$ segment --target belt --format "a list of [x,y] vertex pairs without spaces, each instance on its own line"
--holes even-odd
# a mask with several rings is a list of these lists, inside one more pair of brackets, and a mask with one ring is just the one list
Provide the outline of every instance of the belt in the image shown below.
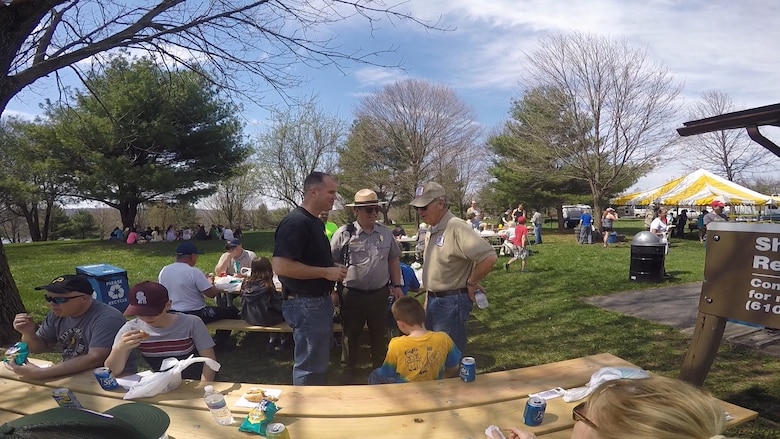
[[427,291],[428,294],[438,298],[448,296],[462,294],[467,294],[469,289],[465,288],[460,288],[460,289],[441,291],[436,292],[434,291]]
[[356,292],[362,294],[370,294],[378,292],[387,292],[388,290],[386,286],[381,287],[377,289],[371,290],[365,290],[354,288],[347,286],[346,288],[347,290]]
[[318,298],[330,295],[330,291],[326,291],[325,293],[312,295],[300,294],[287,294],[282,296],[283,300],[287,300],[299,298]]

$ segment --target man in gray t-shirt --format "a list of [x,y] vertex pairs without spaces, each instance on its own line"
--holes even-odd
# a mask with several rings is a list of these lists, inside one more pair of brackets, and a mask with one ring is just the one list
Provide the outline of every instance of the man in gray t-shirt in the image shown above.
[[[46,299],[51,309],[37,330],[35,323],[29,314],[23,313],[15,315],[13,326],[22,336],[22,341],[28,343],[30,353],[37,353],[55,351],[61,352],[62,361],[47,368],[41,368],[29,362],[21,366],[11,363],[4,364],[19,375],[38,380],[74,374],[102,366],[110,351],[116,334],[126,321],[122,313],[110,306],[94,300],[92,296],[93,289],[87,278],[81,275],[63,275],[56,278],[49,284],[34,288],[38,290],[46,290]],[[136,366],[134,361],[128,363],[125,372],[135,372]]]
[[703,220],[703,224],[706,230],[707,225],[712,222],[717,222],[728,221],[728,217],[724,214],[725,203],[718,200],[714,200],[711,204],[713,211],[705,215]]

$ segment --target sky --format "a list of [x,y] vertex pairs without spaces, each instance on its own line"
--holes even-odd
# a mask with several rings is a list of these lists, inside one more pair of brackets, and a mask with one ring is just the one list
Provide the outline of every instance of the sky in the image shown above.
[[[447,85],[474,110],[478,122],[488,131],[500,127],[507,118],[511,100],[522,96],[521,82],[527,53],[535,51],[540,37],[577,31],[626,41],[635,48],[646,49],[649,59],[668,68],[671,76],[685,85],[680,96],[682,105],[693,104],[704,92],[715,90],[728,94],[735,103],[736,111],[780,102],[779,60],[776,55],[780,36],[780,2],[764,0],[485,0],[410,0],[397,8],[448,31],[428,30],[416,24],[383,19],[370,29],[364,20],[354,18],[325,29],[345,51],[360,49],[366,51],[394,48],[378,61],[391,65],[400,63],[402,68],[383,68],[352,63],[343,71],[296,66],[291,72],[307,81],[301,87],[288,91],[295,97],[317,96],[319,106],[335,116],[351,121],[354,109],[362,97],[398,80],[414,78]],[[44,79],[24,91],[9,104],[4,114],[31,117],[42,112],[37,105],[46,98],[57,98],[54,83]],[[666,163],[640,180],[632,189],[640,190],[655,187],[679,175],[681,171],[674,163]],[[243,116],[247,122],[248,134],[261,131],[267,126],[268,114],[262,107],[245,103]],[[776,141],[780,139],[779,131],[765,128],[761,131]],[[672,130],[690,119],[684,110]],[[283,101],[271,94],[265,104]]]

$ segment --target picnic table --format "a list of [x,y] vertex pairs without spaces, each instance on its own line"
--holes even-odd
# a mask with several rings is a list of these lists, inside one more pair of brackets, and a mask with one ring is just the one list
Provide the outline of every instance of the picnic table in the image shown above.
[[478,231],[479,235],[491,245],[496,251],[500,251],[503,245],[503,238],[501,233],[493,231]]
[[[482,437],[485,428],[492,424],[505,428],[511,426],[523,427],[522,414],[528,394],[556,387],[570,388],[585,385],[593,373],[604,367],[637,367],[626,361],[607,353],[511,370],[479,374],[475,382],[466,383],[457,378],[417,383],[368,386],[300,386],[219,382],[213,383],[215,389],[223,393],[237,421],[235,426],[219,426],[213,420],[203,401],[203,383],[186,381],[175,391],[140,400],[161,407],[172,418],[168,433],[173,438],[258,437],[237,431],[237,427],[250,408],[235,405],[244,393],[254,387],[281,390],[277,404],[281,409],[274,420],[286,424],[292,438],[341,439],[347,433],[360,437],[382,438],[423,437],[430,439]],[[51,389],[61,387],[70,388],[85,408],[102,411],[123,403],[123,391],[103,391],[90,371],[45,382],[26,382],[5,368],[0,368],[0,420],[6,421],[15,417],[55,407],[56,403],[51,397]],[[578,402],[565,403],[560,397],[549,401],[544,421],[540,427],[524,427],[547,439],[569,438],[574,424],[570,411]],[[724,408],[735,418],[728,425],[739,425],[755,418],[757,413],[723,401]],[[31,360],[42,365],[47,362]]]

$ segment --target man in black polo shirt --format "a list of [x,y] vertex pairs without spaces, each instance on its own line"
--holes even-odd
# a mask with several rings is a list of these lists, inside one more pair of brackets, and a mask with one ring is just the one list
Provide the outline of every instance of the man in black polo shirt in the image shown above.
[[328,240],[324,232],[324,224],[317,216],[324,210],[331,210],[337,195],[337,184],[329,174],[315,171],[306,177],[304,184],[304,196],[302,204],[287,215],[276,229],[272,266],[282,285],[283,315],[286,321],[293,328],[294,350],[293,385],[326,385],[330,347],[332,343],[333,305],[330,295],[335,282],[343,280],[347,272],[346,266],[334,265]]

